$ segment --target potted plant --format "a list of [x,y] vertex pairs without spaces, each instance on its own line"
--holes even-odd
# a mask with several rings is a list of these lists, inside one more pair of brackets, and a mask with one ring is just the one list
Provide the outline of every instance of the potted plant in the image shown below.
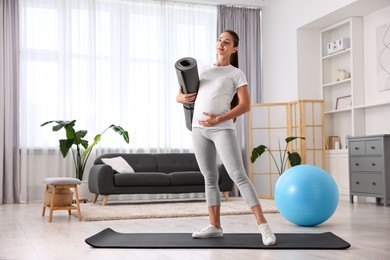
[[[113,124],[108,127],[101,133],[96,135],[92,144],[88,145],[89,144],[87,140],[83,139],[87,134],[87,130],[80,130],[76,132],[74,128],[76,120],[69,121],[59,120],[53,120],[41,124],[41,127],[51,123],[56,123],[57,125],[53,126],[52,130],[55,132],[60,130],[60,129],[64,128],[66,132],[66,139],[59,139],[59,145],[60,151],[65,159],[70,149],[72,152],[73,158],[76,174],[76,178],[82,181],[85,168],[87,162],[91,152],[95,145],[99,143],[103,134],[109,129],[113,130],[117,133],[123,136],[126,143],[129,143],[129,139],[128,132],[124,130],[121,126],[117,126]],[[76,146],[76,150],[71,149],[74,144]],[[85,150],[83,152],[81,147]]]
[[[52,128],[53,131],[56,132],[62,129],[66,130],[66,139],[59,139],[59,145],[60,151],[64,159],[70,150],[72,151],[73,160],[76,174],[76,178],[83,182],[83,177],[86,165],[90,155],[95,145],[99,143],[103,134],[109,129],[113,130],[120,135],[121,135],[126,143],[129,143],[129,139],[128,132],[121,127],[113,124],[108,127],[101,133],[95,136],[93,142],[89,146],[89,142],[83,138],[87,135],[87,130],[82,130],[76,131],[74,128],[76,120],[69,121],[61,120],[51,120],[40,125],[43,126],[53,123],[57,123]],[[71,149],[74,145],[76,149]]]
[[275,164],[279,174],[280,175],[286,170],[287,166],[287,162],[290,162],[291,167],[302,164],[301,163],[301,157],[298,152],[292,152],[288,151],[288,143],[289,143],[294,140],[299,138],[305,140],[305,138],[303,137],[287,137],[285,140],[286,143],[284,151],[282,150],[280,145],[280,141],[278,142],[279,146],[279,164],[269,148],[267,146],[263,145],[253,148],[251,156],[251,162],[254,163],[258,157],[259,158],[266,151],[268,151]]

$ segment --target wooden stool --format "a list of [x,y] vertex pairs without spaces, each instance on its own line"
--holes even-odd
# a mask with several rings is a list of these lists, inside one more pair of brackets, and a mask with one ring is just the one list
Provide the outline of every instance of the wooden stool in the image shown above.
[[[78,192],[77,185],[81,184],[80,180],[76,178],[58,177],[56,178],[46,178],[42,181],[46,184],[45,191],[49,189],[50,185],[52,188],[52,194],[51,199],[50,206],[45,205],[45,201],[43,204],[42,216],[45,216],[45,211],[46,207],[50,208],[49,221],[50,222],[52,222],[52,217],[54,209],[55,210],[68,210],[70,216],[71,214],[71,210],[77,210],[77,215],[80,222],[81,218],[81,214],[79,202]],[[76,206],[71,205],[59,206],[54,206],[54,198],[56,194],[56,189],[58,188],[73,188],[75,193]]]

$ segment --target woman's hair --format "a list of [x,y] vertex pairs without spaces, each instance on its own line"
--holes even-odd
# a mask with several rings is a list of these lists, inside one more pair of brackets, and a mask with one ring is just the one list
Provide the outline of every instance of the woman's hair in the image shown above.
[[[227,30],[223,31],[226,32],[230,34],[233,38],[234,43],[233,45],[234,47],[238,47],[239,43],[239,37],[237,33],[231,30]],[[238,68],[238,51],[237,51],[231,55],[230,60],[230,64],[235,67]],[[233,98],[230,104],[230,108],[232,109],[237,106],[239,102],[237,93],[236,93]],[[234,118],[233,121],[234,123],[236,120],[236,118]]]

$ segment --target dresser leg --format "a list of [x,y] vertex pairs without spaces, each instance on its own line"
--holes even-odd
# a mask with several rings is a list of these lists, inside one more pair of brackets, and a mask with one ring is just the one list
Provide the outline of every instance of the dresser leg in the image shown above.
[[352,194],[350,197],[350,203],[353,204],[354,202],[354,198]]

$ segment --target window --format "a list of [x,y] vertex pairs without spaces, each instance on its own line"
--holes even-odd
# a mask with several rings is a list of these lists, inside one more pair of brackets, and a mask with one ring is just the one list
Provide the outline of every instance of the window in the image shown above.
[[[49,128],[44,129],[39,126],[44,121],[62,119],[77,119],[76,128],[88,130],[87,140],[90,140],[112,123],[120,125],[130,132],[130,150],[187,150],[192,148],[190,133],[185,126],[182,106],[174,101],[179,87],[173,63],[181,57],[191,56],[197,59],[199,65],[213,62],[215,58],[216,26],[217,12],[216,7],[151,1],[99,0],[94,1],[32,0],[20,0],[20,50],[21,54],[20,127],[20,139],[22,148],[34,148],[57,147],[57,138],[48,135]],[[102,139],[101,147],[125,147],[122,141],[115,135],[106,134]]]

